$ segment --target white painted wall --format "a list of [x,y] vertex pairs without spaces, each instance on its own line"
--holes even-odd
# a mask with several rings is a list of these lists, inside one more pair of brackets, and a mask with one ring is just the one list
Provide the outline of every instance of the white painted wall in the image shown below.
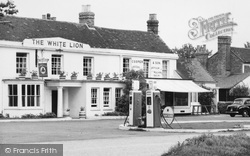
[[[124,84],[122,83],[111,83],[107,81],[106,82],[104,81],[105,82],[98,81],[100,82],[95,83],[97,82],[90,83],[86,83],[86,103],[87,109],[86,113],[87,117],[98,116],[99,116],[105,113],[106,112],[111,112],[115,111],[115,88],[123,88],[124,86]],[[99,90],[99,104],[98,108],[91,108],[91,88],[98,88]],[[110,88],[111,90],[111,103],[109,108],[107,108],[103,107],[103,89],[105,88]]]
[[[47,64],[48,68],[48,77],[42,79],[58,79],[60,76],[51,74],[51,58],[52,54],[62,55],[63,62],[62,67],[63,70],[68,73],[67,79],[70,79],[71,74],[74,70],[79,73],[78,80],[83,80],[87,78],[83,74],[83,57],[93,57],[93,71],[94,77],[98,72],[109,73],[112,75],[114,72],[122,74],[123,58],[134,58],[154,60],[169,60],[168,71],[169,78],[175,78],[176,62],[178,58],[176,54],[144,52],[139,51],[125,50],[110,49],[90,48],[86,47],[85,49],[63,49],[60,52],[51,47],[31,46],[20,42],[0,41],[0,50],[1,54],[0,61],[0,107],[0,113],[8,113],[12,116],[19,116],[26,113],[31,113],[33,114],[51,112],[51,103],[52,99],[51,95],[51,91],[58,88],[46,87],[46,84],[41,86],[41,102],[42,104],[40,108],[25,110],[21,108],[19,109],[8,109],[8,89],[3,79],[10,79],[18,83],[28,83],[26,82],[17,80],[18,74],[16,74],[16,52],[28,53],[28,64],[27,68],[28,72],[35,70],[39,70],[35,63],[35,51],[38,49],[37,53],[39,58],[45,58],[49,59]],[[101,115],[105,112],[114,111],[115,105],[115,87],[119,88],[123,87],[123,83],[111,82],[103,82],[105,81],[97,82],[95,81],[86,83],[86,81],[82,81],[82,87],[76,88],[67,87],[68,91],[68,101],[70,109],[70,113],[72,117],[78,117],[80,108],[81,106],[85,106],[87,116]],[[90,91],[91,87],[100,87],[100,106],[99,110],[93,110],[90,106]],[[111,88],[111,94],[112,102],[109,109],[103,107],[103,87]],[[26,77],[30,77],[30,73],[28,73]]]

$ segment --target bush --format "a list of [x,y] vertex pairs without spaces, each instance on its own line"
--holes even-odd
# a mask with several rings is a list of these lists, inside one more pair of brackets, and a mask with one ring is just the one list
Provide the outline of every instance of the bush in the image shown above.
[[46,112],[48,113],[38,115],[42,118],[56,118],[57,117],[55,113],[51,112]]
[[128,114],[129,112],[129,97],[126,95],[122,95],[118,100],[116,110],[116,112],[122,112],[120,113]]
[[225,114],[227,106],[232,104],[234,102],[232,101],[221,101],[219,102],[218,103],[218,110],[220,114]]
[[0,118],[4,118],[3,114],[0,114]]
[[115,111],[116,112],[107,112],[102,115],[103,116],[125,116],[128,114],[124,113]]
[[40,113],[39,115],[29,114],[25,114],[20,117],[26,119],[24,118],[28,119],[41,118],[56,118],[56,114],[52,112],[48,112],[44,114]]
[[205,134],[198,137],[195,137],[190,139],[186,139],[183,143],[179,143],[171,148],[170,149],[167,153],[162,154],[162,156],[196,156],[204,155],[208,156],[212,155],[225,156],[243,156],[250,155],[250,137],[249,137],[244,133],[236,133],[236,134],[228,136],[215,136],[212,134]]
[[25,114],[20,117],[23,118],[25,119],[26,118],[30,118],[28,119],[33,118],[37,118],[37,116],[33,114]]

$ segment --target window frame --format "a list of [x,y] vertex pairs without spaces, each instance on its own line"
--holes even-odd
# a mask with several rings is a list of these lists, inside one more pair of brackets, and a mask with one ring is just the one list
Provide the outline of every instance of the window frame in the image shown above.
[[[104,89],[103,87],[103,108],[110,108],[111,106],[111,88],[109,88],[105,87]],[[105,89],[108,89],[108,91],[105,91]]]
[[[8,107],[12,107],[13,108],[18,107],[18,96],[19,98],[18,93],[18,85],[16,84],[8,84]],[[13,88],[15,87],[16,89]],[[10,88],[11,86],[11,90]],[[16,95],[15,93],[16,91]]]
[[149,68],[150,60],[148,59],[144,59],[143,61],[143,65],[144,77],[147,78],[149,77]]
[[[118,106],[118,100],[122,95],[122,88],[115,88],[115,106]],[[118,92],[119,90],[119,94]]]
[[41,105],[41,86],[38,84],[23,84],[21,85],[21,89],[22,107],[25,108],[31,108],[40,107]]
[[[89,74],[93,74],[93,57],[89,57],[85,56],[83,58],[83,76],[88,76]],[[85,59],[88,60],[90,60],[90,64],[88,61],[85,63]]]
[[130,71],[131,63],[131,58],[123,58],[122,67],[123,74],[124,73],[129,72]]
[[59,75],[62,70],[62,66],[63,62],[62,59],[63,61],[63,56],[61,55],[56,54],[52,54],[51,57],[51,74],[54,75]]
[[[91,99],[89,100],[91,100],[90,104],[91,102],[91,106],[92,110],[94,108],[99,108],[99,97],[100,99],[99,92],[99,88],[91,88]],[[93,99],[94,97],[95,98],[94,101],[97,103],[93,103]],[[96,93],[96,96],[93,96],[93,93]],[[93,92],[93,90],[96,90],[96,92]]]
[[16,55],[16,73],[19,74],[24,70],[27,70],[28,62],[28,53],[21,52],[17,52]]
[[168,76],[168,61],[167,60],[163,60],[162,63],[162,76],[163,78],[167,78]]
[[[175,103],[174,101],[175,105],[173,106],[179,106],[180,107],[185,106],[189,106],[189,100],[188,102],[189,98],[189,94],[188,93],[176,92],[174,96],[174,99]],[[185,97],[185,98],[182,97],[186,96]],[[181,105],[178,104],[181,103]]]

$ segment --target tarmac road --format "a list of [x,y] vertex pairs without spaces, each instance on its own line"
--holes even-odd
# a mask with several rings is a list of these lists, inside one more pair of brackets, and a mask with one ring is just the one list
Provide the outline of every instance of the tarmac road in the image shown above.
[[[153,132],[127,131],[119,130],[118,127],[125,120],[89,120],[55,121],[45,121],[39,122],[38,120],[30,122],[26,121],[10,122],[0,122],[0,143],[5,144],[11,143],[12,144],[18,143],[49,144],[63,144],[64,148],[64,156],[116,156],[153,156],[160,155],[167,151],[171,146],[175,145],[179,142],[183,142],[185,139],[201,135],[200,133],[173,133]],[[177,122],[205,121],[204,122],[209,120],[218,121],[232,121],[232,120],[241,122],[244,121],[249,122],[250,118],[244,118],[237,115],[234,119],[226,115],[209,116],[183,116],[177,117]],[[226,135],[233,134],[233,132],[226,133],[217,133],[214,135]],[[250,131],[245,133],[250,136]]]
[[[49,144],[63,144],[63,150],[64,156],[159,156],[168,151],[171,147],[175,145],[179,142],[182,143],[185,139],[190,138],[201,135],[197,133],[186,133],[182,134],[178,133],[172,133],[171,135],[163,136],[145,136],[137,137],[121,138],[101,139],[89,140],[73,141],[51,142],[47,142]],[[218,134],[218,133],[214,135],[230,135],[234,133],[230,133]],[[247,132],[247,135],[250,136],[250,132]]]
[[59,144],[63,144],[64,152],[64,156],[158,156],[162,154],[167,151],[170,147],[179,142],[181,142],[188,138],[199,135],[201,134],[180,134],[174,133],[176,134],[165,136],[143,136],[139,137],[119,138],[105,139],[85,140],[77,141],[49,142],[47,143]]

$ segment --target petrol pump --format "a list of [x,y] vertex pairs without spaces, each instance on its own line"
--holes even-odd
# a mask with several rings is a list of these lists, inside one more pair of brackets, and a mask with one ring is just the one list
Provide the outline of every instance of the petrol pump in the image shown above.
[[139,91],[139,81],[137,82],[138,81],[133,81],[132,86],[132,90],[130,91],[129,98],[129,125],[134,126],[140,126],[141,124],[141,120],[142,118],[141,119],[142,106],[141,108],[142,104],[142,93],[143,92]]
[[160,91],[154,90],[155,89],[151,89],[146,91],[146,127],[152,127],[150,128],[157,127],[161,127],[161,121],[160,117],[161,109],[161,104]]

